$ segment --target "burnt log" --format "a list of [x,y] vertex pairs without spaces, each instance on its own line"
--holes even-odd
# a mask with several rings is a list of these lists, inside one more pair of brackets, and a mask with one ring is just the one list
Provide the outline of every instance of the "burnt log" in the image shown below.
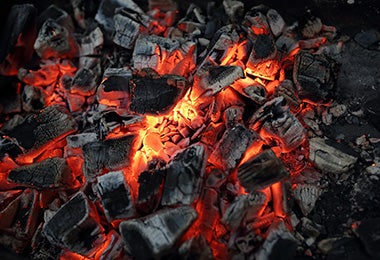
[[130,110],[140,114],[144,114],[161,115],[170,112],[177,103],[185,94],[189,86],[188,81],[183,77],[175,75],[165,75],[159,78],[147,77],[139,77],[133,78],[130,82],[130,93],[131,97]]
[[129,165],[130,163],[130,159],[133,155],[133,148],[136,137],[135,135],[129,135],[118,138],[109,139],[102,141],[98,141],[87,143],[82,147],[83,154],[84,158],[84,174],[87,180],[88,181],[92,181],[96,176],[102,172],[103,168],[105,168],[108,170],[116,170]]
[[43,232],[50,242],[54,244],[68,249],[81,255],[88,256],[96,250],[96,247],[102,243],[104,239],[102,234],[103,230],[99,223],[98,217],[95,210],[93,210],[89,200],[84,193],[78,192],[53,215],[43,226]]
[[195,144],[183,150],[178,152],[178,154],[167,164],[166,173],[161,203],[163,205],[189,205],[198,199],[205,172],[205,164],[207,160],[205,157],[205,149],[203,145],[199,144]]
[[226,130],[226,131],[217,145],[211,154],[208,161],[225,171],[229,172],[235,168],[242,158],[246,150],[251,144],[254,140],[258,138],[258,135],[254,132],[246,128],[242,125],[239,124],[234,127]]
[[68,188],[75,183],[72,177],[71,172],[65,159],[57,157],[53,158],[49,158],[41,162],[23,166],[17,168],[13,170],[9,173],[8,180],[15,183],[19,184],[22,186],[30,186],[36,188],[40,188],[44,189],[51,188]]
[[173,209],[166,209],[155,213],[144,218],[125,221],[120,224],[120,232],[125,243],[127,251],[134,257],[137,259],[141,259],[160,258],[171,249],[197,217],[196,211],[191,206],[183,206]]
[[237,176],[240,183],[247,191],[251,192],[262,189],[283,179],[289,176],[289,174],[282,162],[274,153],[272,150],[268,149],[253,157],[238,167],[238,172]]
[[293,72],[293,79],[297,87],[299,96],[301,99],[305,99],[315,103],[327,103],[333,98],[336,92],[336,88],[335,84],[338,65],[335,60],[323,54],[312,54],[308,52],[300,52],[296,57]]
[[135,210],[132,199],[130,189],[128,185],[125,180],[124,175],[122,171],[117,171],[115,172],[110,172],[97,178],[97,182],[96,189],[98,195],[104,208],[105,214],[109,222],[118,219],[129,218],[135,215]]

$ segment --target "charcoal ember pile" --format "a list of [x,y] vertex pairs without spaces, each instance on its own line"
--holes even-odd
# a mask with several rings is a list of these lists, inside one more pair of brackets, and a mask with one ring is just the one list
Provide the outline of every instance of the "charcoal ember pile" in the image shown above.
[[[352,107],[337,102],[337,81],[341,65],[335,57],[342,54],[347,38],[341,36],[334,26],[324,24],[320,18],[310,14],[305,21],[288,22],[277,10],[265,5],[247,6],[239,1],[207,2],[207,9],[190,3],[185,12],[178,12],[178,3],[170,0],[152,1],[144,7],[130,0],[112,0],[92,1],[72,0],[68,6],[52,5],[42,11],[29,4],[14,5],[9,14],[5,30],[7,40],[1,53],[1,90],[6,89],[0,99],[0,246],[6,250],[33,259],[151,259],[170,258],[179,259],[273,259],[277,257],[339,257],[340,251],[350,246],[356,256],[380,257],[376,244],[380,231],[376,217],[360,222],[350,219],[344,225],[351,225],[345,235],[334,235],[320,218],[328,207],[318,201],[329,194],[329,181],[335,180],[333,186],[362,171],[378,180],[379,169],[374,148],[380,139],[361,135],[351,147],[340,138],[333,138],[327,127],[341,119],[359,115]],[[369,180],[362,178],[348,198],[358,198]]]

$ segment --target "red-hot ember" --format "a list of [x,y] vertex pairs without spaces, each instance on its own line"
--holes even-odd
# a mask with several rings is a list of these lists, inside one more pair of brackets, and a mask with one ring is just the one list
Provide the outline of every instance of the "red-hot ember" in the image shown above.
[[[333,86],[334,66],[329,66],[316,84],[305,65],[321,70],[326,57],[315,53],[320,46],[331,44],[321,30],[306,39],[296,36],[297,28],[288,26],[275,10],[260,6],[252,8],[245,16],[239,1],[224,1],[223,10],[227,24],[209,32],[214,17],[207,17],[193,4],[184,18],[177,18],[173,1],[167,1],[168,11],[155,9],[146,14],[133,1],[103,1],[95,18],[101,26],[91,31],[76,1],[72,1],[76,22],[90,34],[74,35],[73,22],[64,10],[56,7],[57,18],[48,13],[33,47],[39,56],[39,68],[34,70],[19,67],[18,76],[23,88],[33,86],[30,101],[31,110],[20,113],[23,119],[14,114],[4,115],[1,142],[16,150],[1,150],[0,173],[0,217],[0,228],[5,235],[0,235],[0,244],[18,252],[31,252],[36,256],[53,256],[62,259],[124,259],[127,255],[137,258],[158,258],[167,256],[229,259],[239,252],[254,254],[275,225],[289,227],[290,210],[287,205],[292,185],[290,176],[298,176],[308,165],[308,145],[303,118],[306,112],[321,103],[326,104]],[[119,6],[111,16],[106,9],[109,2]],[[315,97],[307,82],[319,85]],[[26,248],[27,242],[33,239],[34,248]],[[111,46],[103,44],[113,39]],[[22,44],[20,36],[16,46]]]

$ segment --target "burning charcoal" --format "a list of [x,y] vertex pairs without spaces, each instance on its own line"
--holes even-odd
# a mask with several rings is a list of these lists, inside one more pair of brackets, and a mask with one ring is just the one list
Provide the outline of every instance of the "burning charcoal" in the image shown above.
[[102,113],[101,114],[100,123],[99,121],[101,130],[99,136],[104,137],[102,136],[107,136],[109,132],[112,132],[115,128],[120,127],[127,127],[134,124],[140,123],[143,121],[143,117],[133,114],[131,114],[124,109],[116,109],[114,110],[107,110]]
[[263,13],[265,13],[268,9],[263,5],[258,5],[260,6],[256,6],[252,7],[250,11],[248,11],[245,17],[245,20],[244,24],[248,26],[252,31],[255,35],[262,35],[267,34],[270,32],[270,28],[266,17]]
[[101,173],[103,168],[110,170],[114,170],[130,165],[130,159],[133,155],[132,149],[135,141],[136,137],[135,135],[128,135],[122,137],[109,139],[102,141],[97,141],[88,143],[84,145],[82,149],[84,158],[84,174],[87,180],[90,181],[98,174]]
[[38,20],[39,25],[40,25],[44,22],[49,19],[53,20],[70,31],[71,32],[75,31],[74,30],[74,25],[70,15],[64,10],[61,8],[55,5],[51,5],[47,8],[39,15]]
[[241,107],[234,106],[225,110],[224,115],[224,122],[226,123],[226,127],[229,128],[231,128],[238,124],[244,123],[243,122],[243,108]]
[[52,245],[43,234],[42,231],[43,223],[41,223],[38,227],[32,239],[31,248],[32,248],[31,259],[42,259],[51,260],[56,259],[56,257],[62,253],[62,249],[58,246]]
[[7,154],[8,155],[13,159],[22,153],[22,149],[16,141],[8,137],[4,136],[0,136],[0,160],[4,158]]
[[316,202],[321,194],[321,188],[316,185],[310,184],[297,184],[296,188],[294,190],[294,196],[304,216],[306,216],[312,211],[314,207]]
[[256,132],[260,129],[264,131],[279,142],[280,146],[284,152],[288,152],[293,150],[303,143],[306,137],[305,135],[305,131],[302,125],[298,120],[289,110],[283,97],[277,97],[267,102],[254,114],[250,120],[250,124]]
[[211,250],[206,240],[203,236],[200,235],[187,240],[187,241],[182,244],[179,249],[178,252],[181,257],[181,259],[213,259],[212,251]]
[[238,167],[238,178],[241,184],[246,190],[251,192],[253,191],[262,189],[285,178],[289,176],[289,174],[282,162],[273,152],[272,150],[268,149],[253,157]]
[[42,109],[45,105],[45,96],[41,89],[37,87],[26,85],[23,90],[22,97],[22,106],[24,111],[29,112],[36,112]]
[[302,29],[302,35],[306,38],[311,38],[315,37],[315,35],[322,31],[323,24],[322,23],[320,18],[316,17],[311,17],[306,23]]
[[191,206],[185,206],[172,209],[166,209],[155,213],[144,218],[125,221],[120,224],[120,232],[124,240],[127,249],[132,256],[138,259],[159,258],[163,256],[163,254],[172,248],[174,244],[183,234],[197,217],[196,211]]
[[140,31],[142,26],[148,27],[150,22],[149,17],[144,14],[139,12],[135,10],[123,8],[117,8],[115,12],[114,20],[115,26],[115,30],[116,32],[113,39],[114,43],[127,49],[132,49]]
[[114,19],[115,10],[120,7],[124,7],[134,11],[135,12],[139,14],[144,14],[143,10],[141,10],[139,6],[131,0],[102,0],[99,7],[98,11],[95,17],[95,20],[104,27],[106,31],[110,32],[114,32],[115,30],[115,23],[113,17]]
[[101,260],[112,259],[122,259],[123,252],[123,248],[124,244],[120,236],[116,231],[112,230],[108,234],[104,242],[103,241],[103,246],[101,246],[101,250],[97,251],[94,258],[97,259]]
[[13,5],[8,15],[4,29],[2,32],[2,36],[0,40],[0,74],[10,76],[17,75],[18,69],[24,66],[32,58],[33,52],[33,46],[31,46],[30,42],[34,42],[37,33],[35,20],[37,12],[37,9],[31,4],[23,4],[21,5]]
[[347,154],[339,150],[328,144],[328,140],[326,141],[321,138],[313,138],[309,140],[310,149],[309,154],[309,160],[314,163],[317,168],[323,171],[334,173],[342,173],[346,172],[353,167],[357,160],[357,158],[353,156]]
[[219,92],[224,88],[230,85],[238,79],[245,77],[244,72],[242,68],[238,66],[219,66],[207,68],[205,72],[201,73],[203,75],[199,75],[199,84],[204,91],[208,91],[212,95],[213,95]]
[[110,172],[97,178],[97,188],[98,195],[104,208],[105,214],[109,222],[116,219],[129,218],[135,215],[135,211],[134,206],[132,201],[130,189],[124,178],[124,174],[121,170],[116,172]]
[[293,82],[285,78],[275,90],[275,96],[283,96],[286,101],[286,102],[290,107],[291,111],[296,112],[300,111],[300,106],[302,102],[298,97],[296,88],[295,88]]
[[[74,120],[63,107],[57,106],[49,106],[38,113],[29,116],[23,121],[12,129],[7,131],[5,131],[8,136],[16,138],[20,145],[28,151],[28,155],[36,156],[42,152],[44,148],[47,148],[55,143],[56,141],[61,139],[75,131],[76,125]],[[19,159],[23,161],[23,158]]]
[[56,157],[54,158],[49,158],[41,162],[33,164],[22,166],[17,168],[13,170],[9,173],[8,180],[22,185],[35,187],[38,188],[47,188],[68,187],[75,182],[72,179],[70,170],[67,164],[65,159]]
[[285,27],[285,22],[281,16],[276,10],[273,9],[269,9],[267,13],[267,20],[270,26],[272,32],[275,37],[277,37],[281,34]]
[[249,214],[249,217],[256,216],[263,206],[265,202],[266,198],[264,194],[260,192],[256,192],[248,195],[241,195],[237,197],[233,202],[227,209],[222,218],[222,222],[228,225],[232,230],[236,230],[241,224],[244,224],[243,221]]
[[235,240],[235,244],[239,251],[245,254],[248,254],[252,252],[255,248],[255,246],[254,246],[257,239],[256,237],[258,237],[253,233],[255,232],[249,232],[248,234],[241,236],[237,237]]
[[178,153],[169,163],[167,166],[167,173],[166,175],[161,203],[163,205],[189,205],[192,203],[198,198],[205,171],[205,162],[207,161],[205,157],[205,149],[203,145],[199,144],[195,144]]
[[45,224],[43,228],[43,232],[50,242],[85,256],[89,256],[97,248],[95,247],[103,243],[103,229],[99,223],[98,217],[90,202],[84,193],[78,192],[53,215]]
[[128,99],[129,85],[129,81],[132,77],[132,71],[128,69],[120,68],[109,68],[104,72],[102,84],[99,87],[97,91],[97,97],[99,102],[104,105],[120,107],[125,107],[126,100]]
[[265,103],[267,99],[266,96],[267,95],[265,87],[259,84],[255,85],[252,85],[248,86],[243,89],[243,93],[252,100],[258,104],[262,105],[263,104]]
[[247,129],[242,125],[239,124],[234,127],[230,129],[227,129],[219,143],[217,145],[215,149],[211,154],[209,160],[211,163],[225,171],[229,172],[234,169],[241,159],[246,150],[254,140],[258,138],[258,135],[254,132]]
[[92,70],[85,68],[80,68],[76,73],[74,77],[71,85],[70,92],[86,96],[94,94],[96,86],[96,77],[92,71]]
[[97,27],[87,35],[79,38],[78,41],[80,58],[79,59],[79,67],[82,68],[88,68],[88,69],[92,68],[99,62],[99,58],[95,57],[92,56],[101,54],[100,53],[101,47],[102,47],[104,43],[104,39],[103,34],[100,28],[98,27]]
[[268,234],[264,242],[255,255],[255,259],[277,259],[281,258],[286,259],[291,259],[294,255],[295,251],[297,247],[296,243],[296,239],[294,237],[290,232],[285,225],[284,221],[277,221],[272,224],[268,231]]
[[293,73],[293,79],[298,89],[299,97],[302,99],[306,99],[316,103],[326,103],[332,98],[336,91],[335,88],[336,73],[338,67],[336,62],[330,58],[322,54],[312,54],[308,52],[300,52],[296,57]]
[[148,165],[148,170],[144,171],[139,175],[138,179],[139,187],[138,194],[137,205],[140,210],[144,212],[150,212],[157,207],[161,198],[161,188],[163,185],[163,181],[166,175],[165,161],[160,160],[156,159],[151,160]]
[[34,48],[39,56],[43,59],[56,58],[72,58],[77,56],[77,44],[68,30],[64,27],[60,25],[52,19],[48,19],[42,26],[40,30],[37,38],[34,44]]
[[33,235],[38,225],[40,211],[39,202],[39,193],[33,189],[25,189],[20,195],[6,205],[3,210],[3,205],[1,206],[0,217],[0,245],[11,249],[15,252],[23,252],[25,248],[29,245]]
[[224,0],[223,2],[223,6],[225,10],[226,13],[229,17],[232,22],[236,22],[242,18],[243,18],[244,12],[244,3],[240,1],[230,0]]
[[273,41],[269,35],[258,35],[253,45],[253,48],[247,63],[247,67],[246,71],[250,74],[264,79],[270,80],[274,80],[277,74],[280,69],[280,64],[276,58],[277,54],[277,50],[275,45]]
[[67,143],[68,146],[74,148],[80,148],[84,146],[87,143],[93,142],[97,140],[97,135],[94,133],[80,133],[82,134],[71,135],[66,137]]
[[212,168],[212,169],[207,175],[205,186],[205,187],[210,188],[218,189],[224,184],[225,184],[227,176],[226,175],[223,171],[217,168]]
[[140,114],[150,114],[155,115],[160,114],[164,114],[171,110],[184,95],[189,86],[188,81],[183,77],[175,75],[165,75],[159,78],[141,77],[131,79],[130,89],[131,97],[130,110]]
[[275,43],[278,50],[285,53],[290,53],[298,47],[298,42],[293,38],[285,35],[281,35],[276,41],[276,43]]

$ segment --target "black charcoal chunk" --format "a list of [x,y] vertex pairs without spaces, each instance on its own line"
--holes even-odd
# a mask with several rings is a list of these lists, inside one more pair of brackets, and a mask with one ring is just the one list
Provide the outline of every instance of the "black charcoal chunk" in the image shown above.
[[114,172],[110,172],[97,178],[97,184],[96,189],[99,197],[104,208],[105,214],[108,220],[111,221],[117,219],[129,218],[135,215],[135,210],[132,199],[130,189],[124,178],[124,175],[122,171],[116,171]]
[[167,170],[161,203],[163,205],[189,205],[195,201],[198,198],[205,171],[205,163],[207,160],[205,157],[205,149],[203,145],[199,144],[195,144],[190,146],[184,150],[179,152],[169,163],[167,166]]
[[234,169],[240,161],[242,157],[246,150],[249,146],[258,136],[257,134],[250,130],[246,128],[242,125],[239,124],[234,127],[226,130],[226,131],[217,145],[211,154],[209,160],[211,163],[225,171],[230,171]]
[[313,184],[305,184],[299,183],[293,191],[294,197],[300,208],[304,216],[307,216],[313,209],[318,199],[322,192],[321,188],[317,185]]
[[147,77],[136,77],[131,80],[130,91],[131,97],[130,110],[140,114],[151,114],[155,115],[160,114],[164,114],[171,110],[184,95],[189,86],[188,81],[183,77],[175,75],[165,75],[159,78]]
[[136,201],[137,206],[140,211],[149,213],[153,211],[158,205],[160,201],[161,197],[163,181],[166,175],[165,161],[157,159],[154,159],[148,163],[148,169],[139,174],[138,180],[139,186],[137,202]]
[[50,242],[85,256],[90,255],[103,240],[103,228],[101,227],[97,218],[96,211],[92,209],[90,202],[84,193],[78,192],[53,215],[52,218],[47,221],[43,227],[43,232]]
[[101,141],[97,141],[88,143],[84,145],[82,149],[84,157],[84,174],[87,180],[90,181],[102,172],[103,168],[110,170],[115,170],[129,165],[131,156],[133,156],[133,146],[136,136],[134,135],[129,135],[118,138],[114,138]]
[[209,92],[213,95],[219,92],[224,88],[230,85],[239,79],[245,77],[244,72],[242,68],[238,66],[219,66],[213,67],[208,68],[203,72],[199,73],[202,75],[198,75],[199,79],[199,84],[205,91]]
[[71,184],[71,173],[65,159],[56,157],[54,158],[49,158],[38,163],[36,163],[19,167],[13,170],[9,173],[8,180],[12,182],[27,186],[30,186],[38,188],[49,188],[66,187]]
[[76,56],[78,50],[77,45],[71,34],[68,29],[60,25],[52,19],[48,19],[42,26],[38,34],[38,36],[34,44],[34,48],[37,53],[42,59],[57,58],[72,58]]
[[262,189],[289,176],[289,174],[282,162],[274,153],[272,150],[268,149],[255,156],[244,163],[238,167],[238,172],[237,176],[240,183],[246,190],[250,192]]
[[64,107],[58,106],[49,106],[38,113],[30,115],[23,121],[12,129],[5,131],[8,136],[15,138],[22,147],[28,150],[33,151],[47,145],[52,142],[62,138],[76,130],[76,122]]
[[293,73],[293,79],[298,89],[299,97],[302,99],[306,99],[316,103],[327,103],[336,95],[336,88],[335,84],[338,67],[336,61],[323,54],[312,54],[308,52],[300,52],[296,57]]
[[172,209],[166,209],[155,213],[144,218],[125,221],[120,224],[120,232],[125,243],[127,251],[134,257],[137,259],[144,259],[159,258],[169,250],[170,250],[197,217],[196,210],[189,206],[184,206]]
[[94,93],[95,92],[96,84],[96,77],[92,70],[85,68],[80,68],[76,73],[74,77],[71,85],[70,92],[73,93],[84,95],[89,95]]
[[22,149],[16,141],[8,137],[4,136],[0,136],[0,161],[6,154],[13,158],[13,159],[22,153]]
[[250,124],[255,131],[264,130],[266,134],[277,141],[284,152],[289,152],[293,150],[299,146],[304,142],[306,138],[305,129],[296,117],[290,112],[289,108],[286,104],[284,97],[280,96],[273,99],[267,102],[260,108],[254,113],[250,120]]
[[39,16],[37,22],[39,26],[37,27],[41,27],[41,26],[46,20],[51,19],[53,20],[70,31],[74,31],[74,25],[71,17],[66,11],[59,7],[55,5],[51,5],[43,11]]
[[0,113],[3,114],[17,113],[21,112],[22,105],[21,101],[21,97],[19,89],[19,83],[18,83],[16,78],[12,77],[2,76],[0,74]]
[[24,111],[29,112],[36,112],[44,108],[45,104],[45,96],[41,88],[27,85],[25,85],[22,94],[22,107]]
[[96,133],[80,133],[82,134],[77,134],[68,136],[66,137],[67,143],[68,146],[72,148],[78,148],[83,147],[86,143],[93,142],[97,140],[97,136]]
[[189,239],[181,245],[178,251],[179,254],[181,259],[213,259],[212,251],[211,251],[210,247],[207,242],[207,241],[203,236],[199,235],[200,236],[193,237]]

